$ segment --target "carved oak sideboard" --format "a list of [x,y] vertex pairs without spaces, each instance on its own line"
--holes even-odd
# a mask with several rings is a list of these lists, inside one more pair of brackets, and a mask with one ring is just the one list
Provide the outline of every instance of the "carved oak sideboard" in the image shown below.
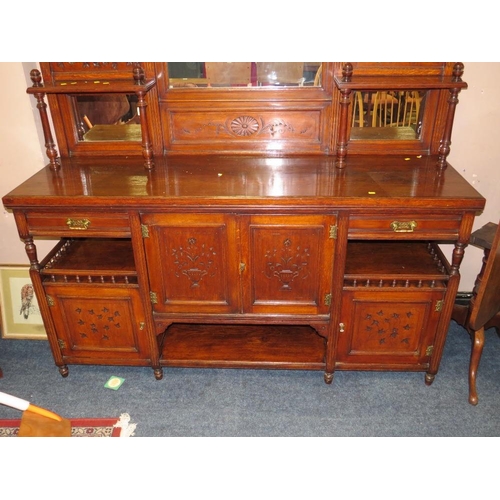
[[[248,63],[224,84],[210,75],[211,63],[193,77],[173,77],[176,67],[163,63],[41,63],[41,74],[32,71],[33,86],[27,90],[36,97],[44,129],[49,164],[2,199],[5,206],[12,210],[31,265],[31,275],[56,365],[65,377],[70,364],[148,365],[161,380],[164,366],[320,370],[329,384],[336,370],[395,370],[424,372],[429,385],[437,374],[459,281],[459,268],[476,215],[486,202],[447,161],[458,93],[465,88],[461,63],[302,63],[299,81],[273,83],[257,76],[265,63]],[[101,126],[91,122],[89,111],[98,100],[108,112],[120,100],[137,114]],[[38,257],[35,242],[38,237],[58,238],[59,242],[48,256]],[[438,247],[443,241],[455,245],[449,260]],[[46,98],[51,108],[55,140],[46,112]],[[393,122],[375,125],[375,117],[390,117]],[[412,112],[414,123],[403,122]]]

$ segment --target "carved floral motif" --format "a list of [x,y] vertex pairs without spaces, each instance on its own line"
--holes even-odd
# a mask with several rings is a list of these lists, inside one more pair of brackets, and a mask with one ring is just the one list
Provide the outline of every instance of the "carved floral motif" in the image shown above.
[[411,324],[411,319],[414,315],[410,310],[404,314],[395,313],[385,313],[382,309],[373,314],[368,313],[363,319],[365,330],[368,334],[373,335],[377,338],[380,346],[389,342],[394,343],[409,344],[410,340],[410,331],[414,329],[414,325]]
[[309,276],[308,266],[308,262],[310,255],[308,248],[294,247],[291,240],[288,238],[284,240],[282,249],[274,249],[266,251],[265,258],[267,260],[265,274],[269,278],[278,278],[282,285],[280,290],[291,290],[291,284],[296,278],[305,279]]
[[[251,135],[261,135],[268,134],[273,138],[277,135],[288,133],[295,133],[294,127],[281,118],[276,118],[267,124],[262,117],[257,118],[247,115],[242,115],[224,123],[210,122],[203,124],[196,128],[194,132],[198,133],[207,128],[214,128],[217,135],[224,133],[232,136],[241,137],[247,137]],[[190,130],[184,127],[183,132],[187,134],[191,134]],[[299,133],[303,134],[307,132],[307,128]]]
[[288,132],[295,132],[292,126],[281,119],[276,119],[269,124],[263,126],[261,133],[269,132],[269,133],[273,138],[277,134],[282,134]]
[[119,66],[133,66],[138,63],[130,62],[121,63],[115,62],[57,62],[56,64],[58,68],[65,69],[69,70],[77,68],[88,69],[92,68],[95,69],[106,69],[110,68],[114,70],[118,69]]
[[210,269],[215,266],[213,258],[217,253],[213,247],[205,245],[205,243],[198,244],[196,238],[190,237],[187,242],[187,246],[182,246],[172,249],[172,254],[177,270],[175,274],[178,278],[182,275],[186,276],[191,281],[191,288],[196,288],[200,286],[200,281],[208,274]]
[[242,136],[248,136],[253,134],[257,132],[259,128],[259,125],[256,119],[250,116],[242,116],[237,118],[232,121],[230,127],[232,132],[237,135]]
[[76,330],[81,338],[87,338],[91,335],[98,336],[105,341],[109,340],[114,331],[118,330],[121,328],[119,311],[112,311],[105,307],[99,310],[77,308],[75,311],[79,318],[77,322]]

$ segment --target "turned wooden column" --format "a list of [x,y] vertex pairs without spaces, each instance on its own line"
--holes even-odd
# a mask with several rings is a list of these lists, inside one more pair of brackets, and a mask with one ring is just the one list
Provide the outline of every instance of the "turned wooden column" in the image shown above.
[[[154,168],[153,155],[153,151],[150,140],[147,116],[147,104],[145,97],[146,92],[142,90],[137,90],[136,94],[138,98],[138,103],[137,103],[139,110],[141,126],[143,156],[145,161],[145,168],[150,169]],[[145,79],[144,70],[139,67],[135,67],[133,74],[136,85],[140,85],[143,84]]]
[[45,93],[43,89],[42,80],[40,71],[33,69],[30,73],[30,77],[33,83],[33,88],[40,88],[40,92],[34,92],[34,95],[37,101],[37,106],[40,115],[44,137],[47,157],[49,158],[50,165],[53,170],[56,170],[60,168],[58,160],[58,152],[55,145],[52,134],[47,111],[47,105],[45,102]]
[[[449,90],[450,94],[448,101],[448,108],[446,117],[445,128],[438,152],[439,155],[437,165],[442,169],[446,168],[447,164],[447,158],[451,149],[451,140],[452,130],[456,108],[459,101],[458,98],[458,94],[460,93],[461,87],[454,87]],[[464,70],[464,65],[461,63],[456,63],[453,72],[453,82],[462,83],[462,77]]]
[[[345,165],[347,153],[349,126],[349,112],[351,89],[341,89],[340,92],[341,95],[340,100],[340,117],[339,124],[340,122],[339,138],[337,148],[337,159],[336,164],[337,168],[345,168]],[[343,75],[342,82],[350,82],[353,71],[353,65],[347,62],[343,67],[342,73]]]

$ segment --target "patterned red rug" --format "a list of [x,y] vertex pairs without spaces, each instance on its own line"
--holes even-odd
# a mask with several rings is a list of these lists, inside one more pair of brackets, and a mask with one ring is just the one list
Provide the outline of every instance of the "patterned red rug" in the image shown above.
[[[126,437],[133,436],[136,424],[129,424],[130,417],[126,414],[122,414],[119,418],[95,418],[69,419],[71,423],[71,437]],[[0,419],[0,437],[17,437],[21,421],[20,419],[9,420],[5,420]]]

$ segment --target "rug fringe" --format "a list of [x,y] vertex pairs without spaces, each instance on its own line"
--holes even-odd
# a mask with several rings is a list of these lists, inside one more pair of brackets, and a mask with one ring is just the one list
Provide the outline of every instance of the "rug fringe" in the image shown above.
[[135,431],[137,424],[135,423],[130,423],[131,416],[127,413],[122,413],[118,421],[113,427],[120,428],[120,437],[130,437],[135,435]]

